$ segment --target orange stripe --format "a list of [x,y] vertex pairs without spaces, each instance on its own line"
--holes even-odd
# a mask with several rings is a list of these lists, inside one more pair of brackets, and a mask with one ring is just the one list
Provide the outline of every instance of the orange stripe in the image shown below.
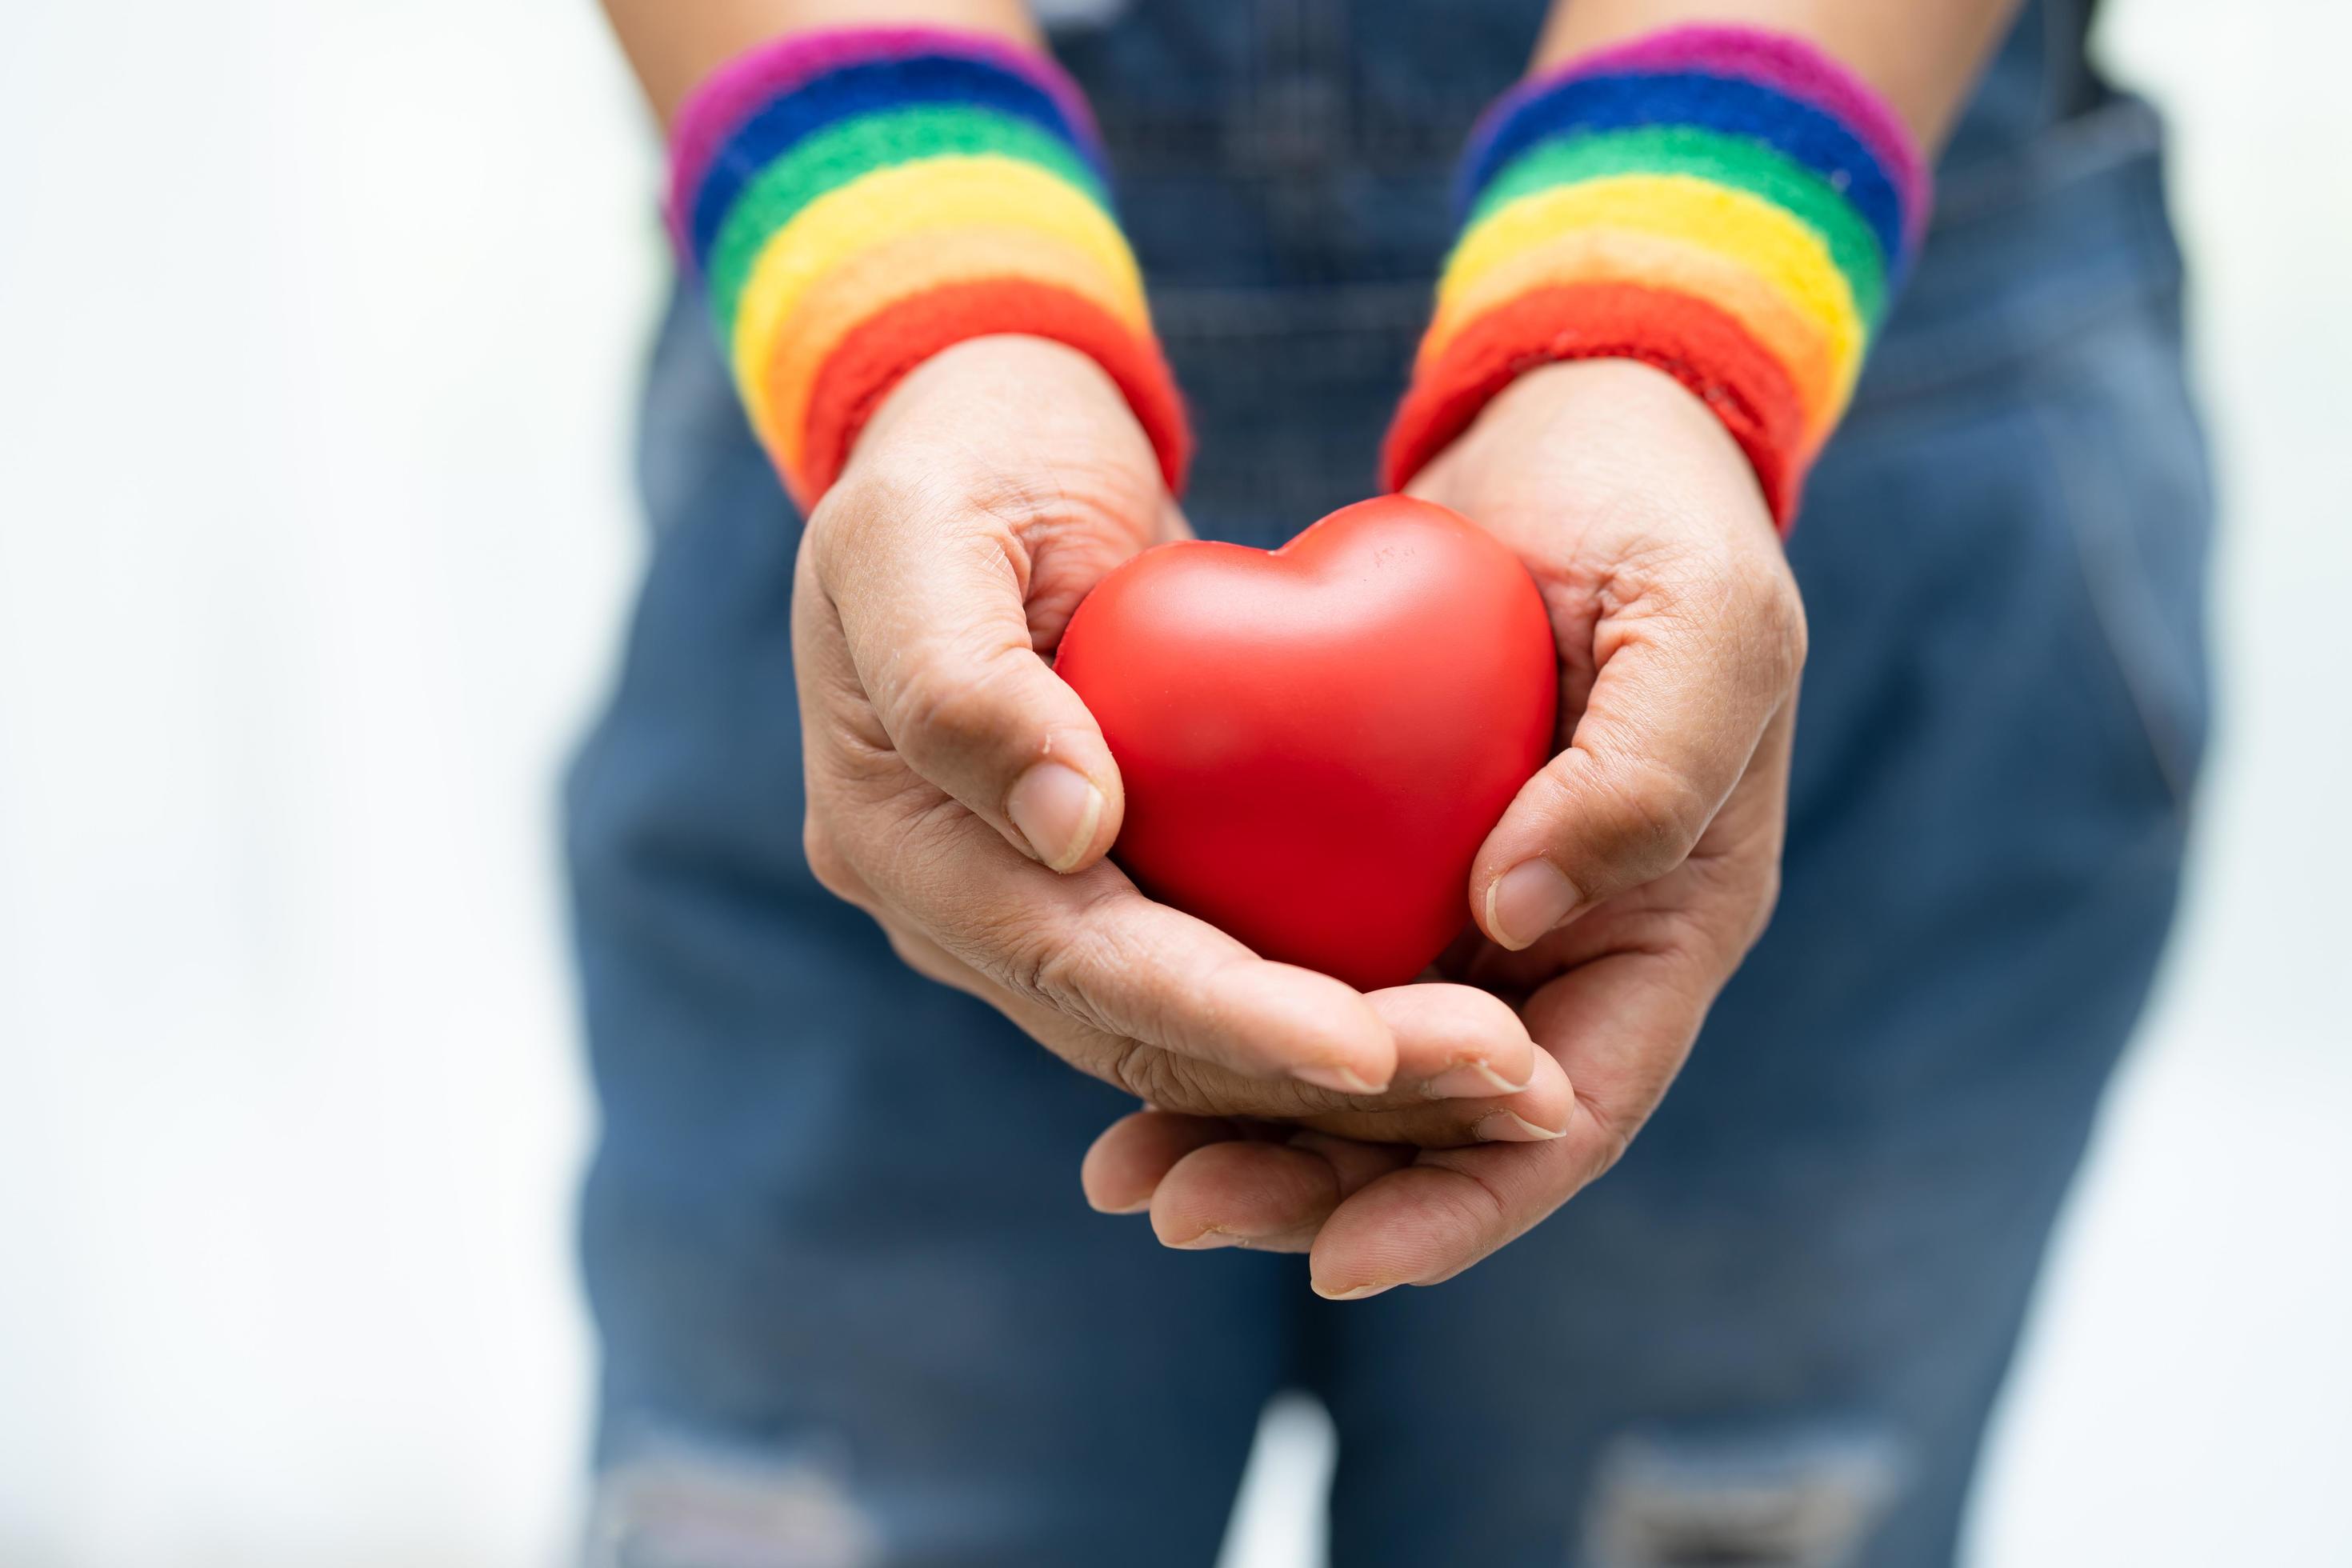
[[1850,391],[1851,369],[1840,363],[1826,332],[1790,305],[1785,295],[1744,264],[1704,245],[1646,232],[1601,226],[1568,232],[1495,266],[1442,303],[1419,352],[1421,366],[1433,363],[1460,331],[1492,310],[1529,290],[1591,283],[1644,284],[1712,301],[1732,317],[1787,370],[1805,407],[1808,435],[1824,436],[1835,425]]
[[808,405],[802,468],[784,470],[797,500],[808,507],[837,479],[866,421],[906,374],[948,346],[976,337],[1003,333],[1035,336],[1064,343],[1096,360],[1118,384],[1159,456],[1171,493],[1180,493],[1191,454],[1191,436],[1180,393],[1155,340],[1139,335],[1097,303],[1056,287],[1018,276],[951,284],[899,300],[865,321],[845,336],[819,374]]
[[1005,276],[1028,276],[1090,300],[1140,336],[1150,331],[1144,297],[1132,279],[1115,278],[1079,248],[1025,225],[1018,227],[985,226],[925,231],[886,241],[825,275],[803,296],[790,319],[780,323],[763,374],[769,428],[762,433],[782,468],[798,467],[810,395],[824,364],[853,330],[898,300],[953,283]]
[[1749,458],[1773,512],[1785,528],[1797,508],[1805,444],[1802,406],[1787,372],[1732,316],[1704,300],[1638,286],[1607,283],[1538,289],[1521,296],[1472,322],[1415,380],[1390,430],[1383,454],[1383,479],[1393,489],[1401,489],[1519,374],[1548,363],[1594,358],[1626,358],[1648,363],[1673,375],[1709,405]]

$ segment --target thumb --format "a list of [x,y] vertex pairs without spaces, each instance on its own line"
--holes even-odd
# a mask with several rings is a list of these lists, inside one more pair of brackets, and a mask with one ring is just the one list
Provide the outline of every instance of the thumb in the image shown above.
[[1474,861],[1470,888],[1473,914],[1488,937],[1507,949],[1521,949],[1612,896],[1661,877],[1683,863],[1747,770],[1768,727],[1792,696],[1804,656],[1803,612],[1785,570],[1725,571],[1722,563],[1695,562],[1654,578],[1602,619],[1595,630],[1596,675],[1569,745],[1521,789]]
[[[1032,531],[1021,521],[1020,503],[977,505],[936,479],[836,485],[811,521],[808,541],[816,584],[838,620],[857,683],[883,733],[876,737],[917,773],[987,821],[1017,848],[1058,872],[1074,872],[1099,859],[1117,835],[1124,805],[1119,775],[1099,728],[1081,700],[1038,652],[1028,608],[1034,565],[1028,536],[1052,538],[1060,521]],[[1100,537],[1118,530],[1090,531],[1102,556],[1098,571],[1121,552]]]

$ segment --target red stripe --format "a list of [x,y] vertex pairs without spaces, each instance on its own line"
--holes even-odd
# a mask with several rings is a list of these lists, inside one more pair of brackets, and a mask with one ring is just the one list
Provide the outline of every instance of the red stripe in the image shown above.
[[1796,510],[1802,481],[1803,411],[1795,385],[1782,365],[1730,315],[1695,296],[1630,284],[1595,283],[1531,289],[1486,313],[1457,335],[1434,363],[1416,377],[1391,426],[1383,451],[1383,482],[1399,490],[1471,424],[1486,405],[1520,374],[1546,363],[1595,358],[1623,358],[1647,363],[1670,374],[1710,405],[1750,458],[1776,519],[1785,531]]
[[1003,333],[1040,337],[1063,343],[1092,357],[1113,378],[1157,452],[1171,493],[1181,493],[1192,441],[1180,391],[1156,342],[1138,334],[1096,304],[1058,287],[1015,276],[950,284],[909,296],[872,315],[845,336],[820,370],[806,415],[802,480],[803,504],[812,504],[837,479],[865,423],[903,376],[948,346],[976,337]]

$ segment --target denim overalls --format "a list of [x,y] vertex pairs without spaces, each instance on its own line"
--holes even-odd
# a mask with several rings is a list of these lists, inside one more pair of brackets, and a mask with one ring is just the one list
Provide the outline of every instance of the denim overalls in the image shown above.
[[[1680,1082],[1618,1170],[1520,1242],[1447,1285],[1338,1306],[1313,1298],[1297,1258],[1163,1252],[1139,1221],[1094,1215],[1078,1196],[1079,1155],[1128,1102],[1064,1066],[980,1005],[905,972],[869,921],[819,890],[801,858],[802,778],[787,617],[797,523],[747,432],[698,308],[674,307],[650,368],[641,457],[653,557],[615,689],[569,781],[569,841],[589,1037],[604,1122],[583,1212],[586,1273],[604,1352],[593,1561],[644,1568],[906,1564],[1129,1568],[1211,1564],[1262,1404],[1286,1386],[1317,1393],[1340,1435],[1330,1539],[1339,1566],[1938,1563],[1951,1559],[1982,1428],[2103,1086],[2142,1005],[2170,921],[2206,718],[2200,605],[2210,507],[2203,446],[2183,383],[2179,287],[2152,114],[2086,71],[2079,0],[2029,5],[1945,158],[1934,237],[1790,542],[1812,624],[1782,897],[1774,926],[1723,996]],[[1121,175],[1120,202],[1202,437],[1189,514],[1204,533],[1269,544],[1372,487],[1373,458],[1450,237],[1444,184],[1470,118],[1524,67],[1542,0],[1065,0],[1056,47],[1095,98]]]

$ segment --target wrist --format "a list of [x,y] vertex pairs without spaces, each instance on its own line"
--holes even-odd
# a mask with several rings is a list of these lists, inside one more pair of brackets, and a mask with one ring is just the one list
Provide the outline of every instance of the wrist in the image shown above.
[[[1411,492],[1440,500],[1505,536],[1527,558],[1548,559],[1571,552],[1612,559],[1669,533],[1694,542],[1710,538],[1761,546],[1777,564],[1780,555],[1772,515],[1748,457],[1712,409],[1675,377],[1647,363],[1617,358],[1556,362],[1527,370],[1485,405],[1473,424],[1414,479]],[[1622,533],[1622,546],[1602,542]]]
[[860,535],[879,519],[901,532],[907,518],[927,518],[924,549],[936,549],[944,537],[985,534],[1032,546],[1052,536],[1114,544],[1114,560],[1142,547],[1172,508],[1154,447],[1114,382],[1095,361],[1062,343],[1033,337],[996,335],[957,342],[908,373],[881,402],[836,481],[810,519],[812,532]]
[[1096,360],[1062,342],[1007,332],[972,338],[951,344],[908,372],[877,404],[845,466],[840,479],[845,482],[873,455],[919,444],[944,478],[973,471],[1035,470],[1088,458],[1108,468],[1132,470],[1138,483],[1164,497],[1165,482],[1151,439],[1115,381]]
[[1573,446],[1632,476],[1654,475],[1666,453],[1677,463],[1699,467],[1732,478],[1761,508],[1763,498],[1745,454],[1711,407],[1670,373],[1637,359],[1598,357],[1552,362],[1524,371],[1483,406],[1477,419],[1431,467],[1465,454],[1489,465],[1510,462],[1516,454],[1534,457]]
[[1640,361],[1674,377],[1708,407],[1739,446],[1782,525],[1795,514],[1804,473],[1843,413],[1870,337],[1906,268],[1926,211],[1926,176],[1907,132],[1864,85],[1803,42],[1743,28],[1692,27],[1655,34],[1591,56],[1513,89],[1486,116],[1465,157],[1461,194],[1467,226],[1446,265],[1435,314],[1384,455],[1389,482],[1400,486],[1475,421],[1486,405],[1533,365],[1605,357]]

